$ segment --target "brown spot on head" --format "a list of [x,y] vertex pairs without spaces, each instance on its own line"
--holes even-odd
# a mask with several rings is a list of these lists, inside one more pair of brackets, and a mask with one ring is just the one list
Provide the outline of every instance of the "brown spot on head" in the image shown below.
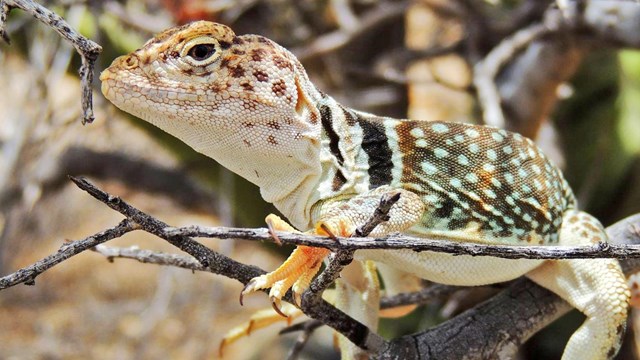
[[273,135],[269,135],[267,138],[267,142],[273,145],[278,145],[278,143],[274,136]]
[[244,40],[240,37],[239,36],[235,36],[232,40],[232,43],[237,45],[241,45],[244,44]]
[[276,96],[281,97],[286,95],[286,91],[287,89],[286,84],[283,79],[279,79],[272,84],[272,91]]
[[274,120],[270,120],[272,121],[267,122],[267,126],[270,128],[278,130],[280,129],[280,125],[278,121]]
[[233,54],[238,55],[245,55],[246,53],[245,51],[240,49],[235,48],[231,50]]
[[267,38],[260,36],[257,37],[258,42],[263,43],[269,43],[269,40]]
[[269,77],[267,73],[261,70],[255,70],[253,73],[254,77],[260,82],[267,82],[269,79]]
[[254,87],[251,83],[245,82],[240,84],[246,92],[247,91],[254,91]]
[[244,76],[245,72],[244,68],[240,65],[238,65],[234,67],[228,67],[230,75],[235,78],[238,78]]
[[275,55],[272,59],[274,63],[278,68],[282,69],[286,69],[293,70],[293,67],[292,62],[280,56]]
[[252,52],[251,56],[253,61],[259,62],[263,60],[266,57],[267,53],[265,49],[259,48],[255,48],[257,49],[253,49]]
[[244,144],[248,147],[251,147],[251,144],[249,140],[245,139],[243,139]]
[[227,41],[221,40],[218,41],[218,42],[223,50],[228,49],[230,46],[231,48],[231,43]]
[[632,286],[631,286],[633,290],[637,290],[639,287],[638,283],[634,281],[632,284]]
[[252,128],[256,125],[250,122],[246,122],[246,121],[242,123],[243,126],[247,128]]

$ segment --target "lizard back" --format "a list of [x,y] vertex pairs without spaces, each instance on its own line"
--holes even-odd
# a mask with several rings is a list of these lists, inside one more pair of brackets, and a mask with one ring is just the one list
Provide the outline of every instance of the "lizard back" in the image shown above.
[[[475,242],[481,241],[538,245],[558,242],[558,231],[565,211],[576,206],[574,195],[560,171],[531,140],[515,133],[490,127],[459,123],[413,121],[379,117],[345,108],[325,97],[325,105],[321,105],[326,152],[333,154],[333,171],[325,171],[324,181],[331,184],[335,193],[361,192],[363,187],[374,188],[384,185],[404,188],[420,195],[427,208],[420,223],[412,228],[412,232],[432,237]],[[351,142],[361,139],[361,144],[343,146],[337,140],[340,133],[340,141]],[[353,185],[349,186],[348,178],[360,178]],[[347,166],[349,158],[354,165]],[[330,112],[322,107],[334,108]],[[354,153],[350,153],[347,148],[354,149]]]

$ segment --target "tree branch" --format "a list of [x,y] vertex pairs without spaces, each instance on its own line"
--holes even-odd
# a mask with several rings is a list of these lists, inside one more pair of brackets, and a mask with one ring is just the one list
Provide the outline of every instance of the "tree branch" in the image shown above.
[[[265,273],[262,269],[240,263],[208,248],[187,236],[168,233],[169,225],[149,215],[130,205],[118,197],[109,194],[99,189],[87,180],[82,178],[69,177],[75,184],[95,198],[139,225],[141,229],[165,240],[197,259],[203,266],[208,268],[211,272],[237,280],[244,284],[248,283],[253,278]],[[306,315],[320,321],[338,331],[359,347],[377,353],[381,352],[388,346],[388,342],[365,326],[321,299],[314,299],[310,301],[303,301],[301,308]],[[292,291],[288,291],[284,299],[289,302],[293,303]],[[269,230],[262,229],[266,235]]]
[[94,118],[92,98],[92,90],[91,85],[93,81],[94,67],[95,62],[98,56],[102,51],[102,47],[96,43],[86,38],[77,32],[60,16],[46,8],[30,0],[0,0],[0,38],[9,43],[9,38],[5,28],[8,13],[14,8],[18,8],[30,14],[41,22],[52,28],[61,36],[72,44],[81,57],[82,64],[79,70],[79,74],[81,79],[82,102],[83,116],[82,123],[84,124],[93,122]]
[[0,290],[22,283],[29,285],[34,285],[36,277],[53,266],[73,256],[107,241],[117,238],[131,231],[138,229],[137,225],[132,221],[125,219],[118,224],[117,226],[95,234],[82,240],[65,243],[60,248],[57,253],[50,255],[35,263],[6,276],[0,278]]
[[[457,255],[488,256],[510,259],[577,259],[600,258],[615,258],[619,259],[640,258],[640,245],[620,245],[608,243],[602,243],[590,246],[560,246],[490,245],[470,243],[460,243],[451,241],[408,236],[399,234],[394,234],[381,238],[352,238],[336,237],[335,239],[305,234],[278,232],[278,238],[285,244],[312,246],[325,248],[335,251],[343,250],[400,249],[410,249],[416,251],[428,251],[449,253]],[[221,227],[190,226],[186,227],[166,229],[167,234],[222,239],[237,239],[257,241],[273,241],[266,229],[228,228]],[[632,217],[636,222],[640,223],[640,214],[637,219]]]

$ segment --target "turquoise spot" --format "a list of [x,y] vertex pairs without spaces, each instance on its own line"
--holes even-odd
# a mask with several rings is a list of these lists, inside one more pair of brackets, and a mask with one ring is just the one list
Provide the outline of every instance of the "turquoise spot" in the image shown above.
[[476,153],[479,151],[479,146],[477,144],[473,143],[469,145],[469,150],[470,152],[475,154]]
[[497,197],[494,191],[493,191],[489,189],[485,189],[483,190],[486,195],[487,196],[494,199]]
[[492,138],[497,141],[500,142],[502,142],[504,139],[504,137],[498,133],[497,132],[493,132],[495,133],[492,133]]
[[437,167],[433,164],[428,162],[423,162],[422,165],[422,169],[426,174],[430,175],[434,175],[438,171]]
[[478,131],[474,129],[468,129],[464,131],[468,136],[472,138],[476,138],[480,135]]
[[497,156],[496,153],[493,149],[489,149],[488,151],[487,149],[487,156],[491,161],[495,161],[497,160]]
[[474,183],[478,181],[478,180],[477,176],[473,173],[467,173],[465,176],[465,180],[467,180],[469,182]]
[[519,176],[522,178],[526,178],[528,175],[528,174],[524,169],[520,168],[518,171]]
[[469,160],[468,159],[464,154],[460,154],[458,157],[458,163],[461,165],[467,165],[469,164]]
[[437,123],[432,125],[431,128],[434,132],[442,134],[443,133],[447,133],[449,130],[448,126],[445,126],[447,125],[441,123]]
[[448,156],[448,152],[444,149],[440,148],[435,148],[434,151],[434,155],[438,158],[443,158]]
[[451,180],[450,178],[450,183],[453,187],[458,188],[462,186],[462,184],[460,180],[456,178],[452,178]]
[[514,179],[512,174],[510,173],[504,173],[503,175],[505,179],[508,184],[512,184],[514,183]]

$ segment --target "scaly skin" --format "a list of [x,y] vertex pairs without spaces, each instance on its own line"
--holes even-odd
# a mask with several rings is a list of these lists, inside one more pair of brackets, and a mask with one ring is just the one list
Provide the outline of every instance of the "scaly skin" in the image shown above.
[[[607,241],[599,221],[576,209],[575,197],[561,173],[529,139],[503,130],[473,125],[442,122],[420,122],[380,117],[346,108],[314,87],[300,63],[290,52],[268,39],[255,35],[237,36],[225,25],[201,21],[166,30],[131,54],[118,58],[101,76],[103,94],[117,106],[157,126],[259,186],[264,199],[273,203],[297,229],[314,231],[324,226],[337,235],[349,235],[374,212],[381,195],[401,192],[400,200],[390,211],[390,220],[378,226],[370,236],[380,236],[397,231],[433,238],[490,244],[581,245]],[[356,258],[379,261],[398,271],[437,282],[459,285],[479,285],[504,281],[525,275],[565,299],[588,317],[583,326],[576,331],[566,347],[563,359],[600,359],[613,357],[619,348],[626,321],[629,291],[616,260],[564,260],[560,261],[512,260],[408,251],[373,250],[356,252]],[[299,248],[280,269],[251,281],[243,293],[270,287],[272,301],[277,302],[292,285],[295,294],[304,291],[326,253]],[[377,322],[377,311],[373,310],[361,321],[373,327]]]

